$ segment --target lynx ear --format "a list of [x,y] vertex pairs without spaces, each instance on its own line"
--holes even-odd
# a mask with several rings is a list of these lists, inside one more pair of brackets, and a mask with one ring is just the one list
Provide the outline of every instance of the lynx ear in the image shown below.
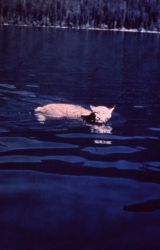
[[96,108],[96,106],[90,105],[90,109],[94,112]]
[[116,106],[115,104],[113,107],[113,108],[110,109],[111,112],[113,112]]

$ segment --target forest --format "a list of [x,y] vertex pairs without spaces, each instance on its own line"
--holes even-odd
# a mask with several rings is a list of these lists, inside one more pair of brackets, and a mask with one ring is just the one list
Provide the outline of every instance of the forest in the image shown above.
[[0,24],[30,25],[37,26],[50,26],[85,28],[92,28],[115,29],[120,29],[124,28],[129,29],[160,31],[160,0],[0,0]]

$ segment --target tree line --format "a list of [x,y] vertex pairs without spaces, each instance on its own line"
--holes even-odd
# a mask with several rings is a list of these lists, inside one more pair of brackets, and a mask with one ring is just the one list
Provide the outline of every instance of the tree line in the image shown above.
[[119,28],[136,29],[140,29],[153,30],[160,31],[160,0],[0,0],[0,24],[19,24],[47,26],[53,25],[54,26],[62,26],[84,28],[105,28],[112,29]]

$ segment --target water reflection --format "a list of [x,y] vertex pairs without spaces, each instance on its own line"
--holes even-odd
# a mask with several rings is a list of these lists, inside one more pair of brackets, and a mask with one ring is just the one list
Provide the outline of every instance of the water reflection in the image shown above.
[[[103,124],[104,125],[99,126],[101,125],[92,125],[91,128],[91,133],[96,134],[112,134],[112,129],[111,125]],[[111,142],[113,141],[109,140],[95,139],[94,142],[96,144],[105,144],[110,145],[113,143]]]
[[102,144],[111,145],[112,143],[112,141],[106,140],[94,140],[94,143],[97,144]]
[[39,123],[44,124],[46,121],[46,116],[40,113],[35,113],[35,115]]
[[92,125],[91,128],[91,133],[104,134],[112,134],[112,129],[111,125],[107,125],[103,124],[101,125]]

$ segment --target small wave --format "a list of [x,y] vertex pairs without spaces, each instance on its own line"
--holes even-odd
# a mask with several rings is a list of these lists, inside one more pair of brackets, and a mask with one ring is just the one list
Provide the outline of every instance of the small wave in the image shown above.
[[139,163],[122,160],[111,162],[103,161],[89,160],[83,157],[74,155],[64,155],[44,156],[37,156],[19,155],[11,155],[7,156],[4,156],[0,157],[0,163],[25,163],[23,162],[32,163],[39,163],[47,161],[55,162],[56,161],[64,162],[68,164],[77,164],[73,166],[76,168],[78,165],[78,167],[82,166],[83,167],[97,168],[100,169],[115,168],[124,170],[125,169],[139,170],[143,168],[142,164]]
[[15,92],[15,88],[10,88],[8,89],[1,89],[1,92],[4,93],[8,93],[13,94],[17,96],[28,97],[32,97],[33,98],[34,97],[35,99],[36,95],[32,92],[23,90],[24,91],[18,90],[19,91],[16,90]]
[[46,149],[65,148],[78,148],[78,145],[66,143],[54,142],[49,142],[41,141],[33,139],[30,139],[22,137],[0,137],[0,143],[1,141],[0,148],[0,152],[5,152],[18,150],[35,149]]
[[138,152],[145,150],[147,149],[143,147],[134,147],[136,148],[125,146],[113,146],[111,147],[87,147],[82,149],[82,151],[84,151],[92,154],[99,155],[121,154],[130,154]]
[[146,168],[152,169],[156,171],[160,171],[160,162],[146,162],[145,164]]
[[17,95],[29,97],[36,97],[36,95],[34,93],[29,91],[23,91],[25,90],[21,91],[17,91],[15,92]]
[[123,140],[121,141],[128,140],[158,140],[159,138],[160,137],[152,136],[123,136],[108,134],[91,134],[75,133],[68,133],[66,134],[59,134],[55,135],[58,137],[67,138],[87,138],[85,139],[89,138],[100,139],[119,140]]
[[146,107],[142,105],[134,105],[133,107],[137,109],[144,109]]
[[1,128],[0,126],[0,133],[10,132],[9,131],[9,130],[5,128]]
[[0,88],[1,87],[9,89],[16,89],[16,86],[12,84],[0,84]]
[[160,132],[160,128],[147,128],[152,131]]
[[125,206],[124,205],[124,210],[128,211],[129,212],[152,212],[156,210],[160,210],[160,199],[152,199],[154,200],[150,200],[142,203],[137,203]]
[[26,87],[33,88],[39,88],[39,85],[34,84],[30,85],[32,84],[27,84]]

